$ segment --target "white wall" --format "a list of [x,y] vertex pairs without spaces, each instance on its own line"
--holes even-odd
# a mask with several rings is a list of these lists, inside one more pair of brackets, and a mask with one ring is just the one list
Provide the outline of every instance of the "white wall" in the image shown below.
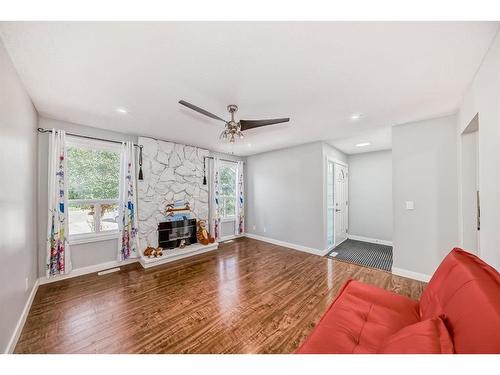
[[[393,171],[393,207],[394,229],[393,235],[394,255],[393,267],[423,274],[432,275],[436,268],[447,253],[458,244],[458,193],[456,115],[412,123],[393,127],[392,139],[393,143],[392,155]],[[415,210],[405,210],[405,201],[414,201]]]
[[349,234],[359,236],[388,241],[392,241],[393,230],[392,195],[392,155],[391,150],[386,150],[352,155],[348,156],[349,174]]
[[36,192],[36,165],[37,143],[36,136],[37,114],[19,79],[1,40],[0,43],[0,175],[2,179],[0,186],[0,226],[2,234],[0,244],[0,257],[2,264],[0,275],[0,351],[5,352],[37,277],[36,236],[37,227],[36,222],[37,215]]
[[479,131],[478,136],[479,158],[479,185],[481,204],[480,257],[500,271],[500,151],[500,36],[498,32],[486,56],[461,104],[458,118],[457,137],[460,143],[460,135],[477,113],[479,117]]
[[296,245],[320,252],[326,249],[325,202],[325,154],[330,154],[345,162],[345,156],[330,146],[326,147],[322,141],[298,146],[251,156],[247,157],[247,182],[246,189],[247,202],[246,229],[247,233],[253,234]]
[[[322,143],[323,151],[323,156],[324,164],[325,162],[326,163],[326,158],[342,162],[347,163],[347,155],[340,151],[334,147],[326,143]],[[326,168],[326,164],[325,164],[325,169]]]

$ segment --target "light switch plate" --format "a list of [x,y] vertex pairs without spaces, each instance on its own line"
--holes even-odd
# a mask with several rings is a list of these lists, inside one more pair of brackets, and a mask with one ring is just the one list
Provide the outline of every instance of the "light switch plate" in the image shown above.
[[414,210],[414,201],[406,201],[406,209],[409,210]]

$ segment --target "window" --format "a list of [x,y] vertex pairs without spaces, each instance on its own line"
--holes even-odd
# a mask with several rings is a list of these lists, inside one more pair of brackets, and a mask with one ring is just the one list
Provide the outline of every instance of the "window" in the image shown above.
[[118,232],[118,203],[120,187],[120,147],[115,145],[102,142],[84,142],[70,140],[67,147],[67,166],[69,234],[71,242],[84,242],[92,238],[99,239],[106,237],[115,236]]
[[237,178],[237,165],[233,163],[225,163],[221,162],[219,169],[219,184],[220,182],[219,191],[219,204],[220,214],[222,219],[234,219],[236,215],[236,198],[237,190],[236,186]]

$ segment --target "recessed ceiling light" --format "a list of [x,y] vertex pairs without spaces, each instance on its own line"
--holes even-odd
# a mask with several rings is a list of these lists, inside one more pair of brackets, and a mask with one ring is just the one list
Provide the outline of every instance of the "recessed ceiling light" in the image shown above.
[[248,143],[247,146],[250,147],[253,145],[250,143]]
[[116,107],[116,112],[122,114],[128,114],[128,110],[122,107],[118,107],[117,109]]
[[362,114],[352,114],[350,117],[351,120],[356,121],[354,120],[359,120],[362,116]]
[[355,145],[357,147],[363,147],[368,146],[372,143],[368,142],[362,142]]

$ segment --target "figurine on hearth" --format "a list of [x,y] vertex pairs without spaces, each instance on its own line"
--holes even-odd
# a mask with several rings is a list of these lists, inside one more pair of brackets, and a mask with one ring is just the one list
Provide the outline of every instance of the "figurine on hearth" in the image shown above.
[[161,257],[163,254],[162,248],[160,247],[156,248],[152,247],[147,247],[144,251],[144,256],[149,258],[154,257]]
[[211,237],[207,229],[206,228],[206,221],[204,220],[197,220],[197,239],[199,243],[203,245],[207,245],[215,242],[215,238]]

